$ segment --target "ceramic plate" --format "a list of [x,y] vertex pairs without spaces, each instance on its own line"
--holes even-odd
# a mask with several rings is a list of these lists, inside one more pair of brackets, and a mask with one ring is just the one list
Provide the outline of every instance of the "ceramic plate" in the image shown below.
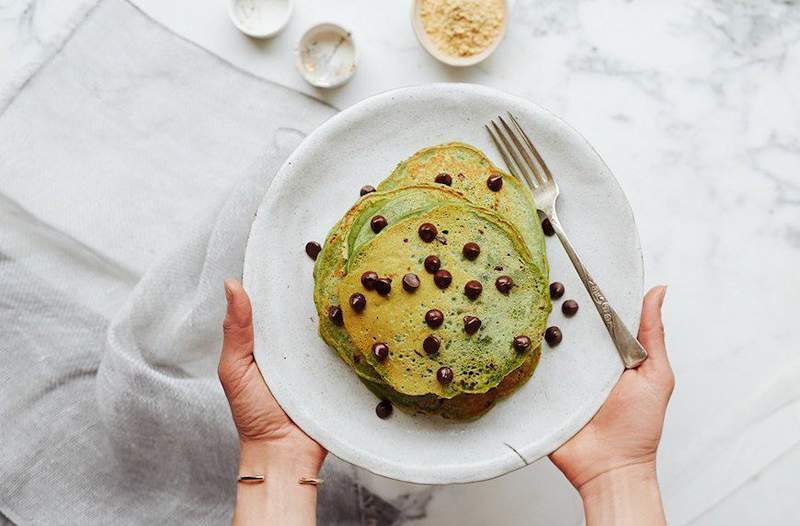
[[386,421],[375,416],[376,398],[357,379],[355,375],[317,335],[318,318],[313,301],[313,263],[303,251],[308,240],[323,242],[329,230],[359,197],[359,188],[367,183],[376,186],[401,161],[423,147],[458,140],[481,148],[498,166],[505,167],[482,124],[509,110],[516,114],[533,139],[560,185],[559,216],[575,246],[623,320],[636,329],[643,287],[642,255],[635,222],[623,191],[599,155],[574,129],[552,114],[526,100],[476,85],[441,84],[395,90],[369,98],[334,116],[305,139],[277,173],[254,220],[245,258],[244,285],[253,300],[257,363],[273,393],[288,415],[307,433],[336,456],[379,475],[410,482],[436,484],[478,481],[505,474],[547,455],[577,432],[601,406],[624,368],[600,319],[556,237],[546,239],[552,280],[565,283],[565,299],[576,298],[582,309],[571,319],[563,317],[557,300],[548,324],[561,326],[565,339],[556,349],[543,344],[542,358],[531,380],[476,421],[464,423],[424,416],[413,417],[397,411]]

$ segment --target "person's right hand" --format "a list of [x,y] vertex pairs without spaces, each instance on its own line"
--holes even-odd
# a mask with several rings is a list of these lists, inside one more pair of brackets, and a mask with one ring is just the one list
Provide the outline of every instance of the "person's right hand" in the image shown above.
[[650,290],[644,299],[638,338],[649,354],[648,359],[636,369],[626,370],[602,407],[589,423],[571,439],[549,456],[553,462],[579,491],[589,482],[595,479],[618,472],[636,470],[655,473],[655,462],[667,405],[674,387],[674,376],[667,358],[664,340],[664,330],[661,318],[661,308],[667,288],[662,286]]

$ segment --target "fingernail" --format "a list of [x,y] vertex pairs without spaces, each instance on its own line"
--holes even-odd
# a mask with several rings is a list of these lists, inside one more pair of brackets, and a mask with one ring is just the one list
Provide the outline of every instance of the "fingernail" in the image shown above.
[[667,286],[666,284],[659,286],[661,287],[661,291],[659,303],[659,307],[663,306],[667,290]]
[[225,279],[224,281],[224,285],[226,297],[226,298],[229,303],[232,299],[233,295],[232,288],[235,282],[231,279]]

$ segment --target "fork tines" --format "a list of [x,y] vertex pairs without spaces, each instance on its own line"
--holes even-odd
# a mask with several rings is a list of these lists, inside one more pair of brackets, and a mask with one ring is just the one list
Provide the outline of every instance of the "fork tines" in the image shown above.
[[509,169],[514,176],[521,180],[526,182],[534,189],[552,182],[552,176],[543,159],[526,133],[522,128],[514,115],[509,112],[508,117],[514,127],[510,126],[502,116],[497,116],[500,125],[493,119],[486,127]]

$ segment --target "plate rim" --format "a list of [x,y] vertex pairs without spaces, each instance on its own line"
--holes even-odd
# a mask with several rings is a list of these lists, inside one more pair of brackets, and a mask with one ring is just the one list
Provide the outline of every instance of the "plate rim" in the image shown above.
[[[334,433],[319,433],[319,427],[310,422],[296,424],[308,435],[336,457],[377,475],[404,482],[433,485],[470,483],[494,479],[532,464],[547,456],[566,442],[584,427],[603,405],[625,369],[620,359],[617,374],[612,375],[597,397],[590,398],[563,427],[552,431],[536,442],[511,449],[507,455],[488,458],[479,462],[432,466],[415,466],[409,469],[407,464],[389,463],[374,454],[345,445]],[[265,192],[250,226],[243,265],[243,285],[246,291],[253,281],[255,272],[250,255],[252,239],[259,215],[274,193],[275,187],[290,177],[287,168],[315,142],[318,136],[328,129],[369,105],[392,99],[396,95],[442,89],[456,89],[474,95],[511,99],[524,106],[529,106],[546,114],[573,133],[596,156],[625,200],[625,206],[618,213],[625,214],[633,227],[633,243],[638,255],[638,265],[641,275],[634,295],[641,301],[644,295],[645,267],[638,225],[629,200],[619,180],[593,145],[579,132],[567,122],[545,107],[518,95],[481,85],[465,83],[438,82],[391,89],[372,95],[333,115],[308,134],[280,166]],[[268,376],[262,369],[259,348],[259,338],[254,333],[254,361],[266,384],[269,385]],[[289,400],[282,403],[276,395],[276,401],[292,420],[293,405]],[[638,330],[640,311],[636,311],[632,323]],[[253,311],[255,316],[257,302],[253,299]],[[536,454],[528,451],[538,445]]]

